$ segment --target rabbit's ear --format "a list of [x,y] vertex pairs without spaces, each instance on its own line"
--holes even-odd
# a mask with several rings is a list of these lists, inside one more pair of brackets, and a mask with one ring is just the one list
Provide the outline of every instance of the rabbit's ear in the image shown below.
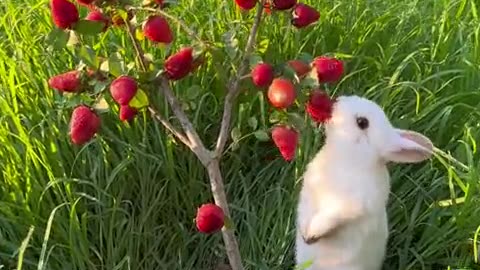
[[395,129],[394,135],[388,147],[388,151],[385,153],[385,157],[388,161],[400,163],[416,163],[429,159],[433,152],[433,145],[431,141],[425,136],[419,133],[413,131],[407,130]]

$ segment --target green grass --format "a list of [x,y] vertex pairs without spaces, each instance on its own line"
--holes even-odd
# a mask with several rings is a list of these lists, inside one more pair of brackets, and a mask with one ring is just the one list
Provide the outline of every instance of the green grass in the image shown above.
[[[48,77],[74,67],[78,60],[67,50],[49,51],[44,40],[52,28],[46,1],[22,0],[3,0],[0,4],[0,149],[0,269],[213,269],[218,262],[226,261],[221,234],[206,236],[196,232],[193,220],[197,205],[211,200],[206,173],[194,156],[184,147],[175,143],[148,115],[141,115],[132,126],[120,123],[115,112],[103,114],[101,136],[82,148],[71,146],[67,135],[70,109],[46,83]],[[480,137],[480,37],[479,2],[475,0],[386,0],[304,1],[321,10],[321,23],[306,30],[295,31],[283,16],[267,18],[261,27],[258,48],[266,61],[276,63],[296,57],[302,52],[314,55],[336,53],[347,62],[348,75],[332,90],[336,93],[359,94],[380,102],[395,125],[420,131],[428,135],[439,149],[451,154],[452,158],[439,157],[423,164],[392,167],[392,191],[389,210],[391,232],[385,269],[480,269],[480,265],[475,263],[480,222],[479,170],[480,158],[476,144]],[[268,127],[266,101],[252,89],[235,116],[235,124],[245,137],[237,148],[229,149],[222,167],[246,269],[293,269],[295,205],[303,168],[322,144],[322,134],[308,126],[302,133],[301,144],[296,161],[288,165],[280,159],[268,160],[269,156],[278,154],[271,144],[256,141],[248,124],[249,117],[257,117],[260,127]],[[233,9],[233,1],[213,0],[185,1],[170,12],[179,15],[195,29],[203,28],[203,37],[220,41],[224,32],[233,31],[243,47],[253,14],[243,15]],[[183,100],[190,98],[198,101],[189,113],[200,133],[209,144],[213,144],[222,107],[216,93],[222,92],[224,81],[210,64],[200,72],[177,84],[176,91]],[[126,57],[133,59],[133,49],[121,30],[107,32],[98,48],[102,53],[113,48],[111,40],[124,46]],[[185,90],[195,83],[203,88],[197,97],[187,96]],[[158,59],[165,53],[145,43],[144,47]],[[188,39],[179,33],[175,45],[188,44]],[[224,58],[223,66],[228,67],[232,59]],[[164,104],[159,96],[156,102]]]

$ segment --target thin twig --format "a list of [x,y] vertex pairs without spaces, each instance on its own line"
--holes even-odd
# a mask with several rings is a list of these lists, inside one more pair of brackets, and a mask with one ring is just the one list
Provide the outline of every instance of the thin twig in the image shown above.
[[142,48],[139,43],[136,39],[135,37],[134,28],[132,24],[128,21],[125,23],[127,24],[128,32],[130,38],[134,46],[134,50],[135,48],[137,58],[141,66],[143,72],[147,72],[148,70],[147,65],[147,61],[145,58],[145,54]]
[[188,139],[182,132],[178,130],[166,119],[162,116],[151,106],[148,107],[148,108],[152,116],[158,121],[177,138],[184,144],[188,147],[191,147],[190,141]]
[[[175,136],[183,143],[190,148],[194,147],[187,137],[180,131],[175,128],[172,123],[170,123],[167,119],[160,115],[151,104],[148,108],[153,117],[158,121],[168,130]],[[142,48],[139,43],[136,39],[134,33],[134,29],[133,25],[129,22],[127,22],[128,33],[131,40],[134,46],[136,52],[136,56],[143,72],[148,72],[147,65],[147,61],[145,58],[145,54]]]
[[184,32],[188,35],[193,39],[197,40],[203,47],[210,47],[210,46],[206,41],[202,40],[198,34],[193,30],[183,21],[175,16],[171,15],[168,13],[160,9],[156,9],[143,7],[130,7],[130,9],[135,10],[142,10],[150,12],[157,13],[173,21],[179,25],[183,28]]
[[240,82],[244,77],[248,67],[249,59],[253,49],[255,42],[259,25],[261,21],[263,9],[263,5],[266,0],[262,0],[257,6],[257,10],[252,28],[248,37],[247,43],[243,57],[239,67],[237,75],[233,78],[233,82],[230,82],[228,88],[228,92],[225,99],[224,110],[222,118],[221,126],[217,141],[215,150],[215,154],[217,157],[221,156],[224,150],[228,138],[229,130],[230,132],[231,117],[233,106],[234,101],[237,96],[239,92],[239,88]]
[[186,135],[190,142],[190,146],[191,150],[195,153],[201,162],[203,163],[206,167],[211,160],[211,156],[208,151],[205,147],[201,139],[192,124],[183,110],[178,99],[174,94],[170,86],[168,81],[163,75],[156,79],[159,80],[160,90],[166,98],[171,107],[173,112],[179,121]]

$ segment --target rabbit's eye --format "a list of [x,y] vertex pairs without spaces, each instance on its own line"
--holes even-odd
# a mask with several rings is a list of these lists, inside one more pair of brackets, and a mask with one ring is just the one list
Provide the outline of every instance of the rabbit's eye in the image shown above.
[[362,130],[364,130],[368,128],[369,124],[369,122],[367,118],[363,117],[357,117],[356,120],[357,126]]

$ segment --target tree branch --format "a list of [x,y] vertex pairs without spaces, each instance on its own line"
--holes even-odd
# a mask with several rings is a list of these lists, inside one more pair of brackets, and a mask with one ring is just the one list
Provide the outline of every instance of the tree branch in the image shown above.
[[145,58],[145,54],[142,48],[139,43],[136,39],[135,37],[134,28],[130,21],[127,21],[126,23],[128,30],[128,34],[134,46],[134,50],[135,48],[137,58],[141,66],[143,72],[147,72],[148,70],[147,65],[147,61]]
[[[180,131],[175,128],[172,123],[171,123],[157,112],[154,107],[150,105],[148,108],[153,117],[158,121],[177,138],[183,143],[187,146],[193,150],[194,144],[184,134]],[[128,34],[134,46],[136,52],[136,56],[143,72],[148,72],[147,64],[148,62],[145,58],[145,54],[142,48],[139,43],[135,38],[134,29],[133,25],[128,21],[126,23],[128,30]]]
[[178,130],[166,119],[162,116],[151,106],[148,107],[148,108],[152,116],[153,117],[158,121],[177,138],[184,144],[190,148],[191,148],[191,145],[189,140],[182,132]]
[[211,161],[212,157],[209,152],[205,147],[201,139],[192,124],[183,110],[177,98],[174,94],[170,86],[168,80],[164,76],[160,76],[157,80],[160,86],[160,90],[166,98],[173,112],[179,121],[181,125],[187,136],[190,143],[190,148],[197,156],[203,165],[207,166]]
[[249,59],[253,49],[255,42],[259,25],[261,21],[263,11],[263,7],[265,0],[262,0],[257,6],[257,10],[254,21],[253,25],[249,34],[242,61],[241,62],[237,74],[229,84],[228,88],[228,92],[225,99],[223,116],[215,150],[215,156],[219,157],[222,155],[227,141],[231,123],[231,115],[234,103],[235,100],[239,93],[239,89],[240,82],[244,77],[248,67]]

